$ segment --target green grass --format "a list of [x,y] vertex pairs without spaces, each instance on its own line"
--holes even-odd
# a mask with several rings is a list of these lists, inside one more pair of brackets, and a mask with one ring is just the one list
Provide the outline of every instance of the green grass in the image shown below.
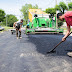
[[13,27],[1,26],[5,28],[3,29],[5,30],[1,31],[0,32],[8,31],[8,29],[13,29]]
[[3,27],[6,29],[3,31],[8,31],[8,29],[13,29],[13,27],[5,27],[7,26]]
[[[67,32],[67,28],[60,28],[66,30]],[[71,30],[72,32],[72,27]]]
[[66,30],[68,29],[66,28],[60,28]]

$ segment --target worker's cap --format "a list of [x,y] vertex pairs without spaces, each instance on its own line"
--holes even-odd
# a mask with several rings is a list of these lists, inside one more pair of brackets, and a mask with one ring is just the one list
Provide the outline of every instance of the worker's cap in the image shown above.
[[58,13],[57,16],[58,19],[59,17],[60,16],[64,15],[62,13]]
[[22,22],[25,20],[21,19]]
[[26,25],[29,26],[29,24]]

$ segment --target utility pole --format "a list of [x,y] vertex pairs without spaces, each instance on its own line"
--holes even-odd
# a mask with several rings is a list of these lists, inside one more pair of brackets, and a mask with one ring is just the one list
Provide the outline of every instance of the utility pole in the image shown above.
[[7,25],[7,14],[6,16],[6,27]]
[[[57,9],[56,11],[56,28],[58,28],[58,25],[57,22],[58,24],[57,19]],[[57,4],[57,0],[56,1],[56,6]]]

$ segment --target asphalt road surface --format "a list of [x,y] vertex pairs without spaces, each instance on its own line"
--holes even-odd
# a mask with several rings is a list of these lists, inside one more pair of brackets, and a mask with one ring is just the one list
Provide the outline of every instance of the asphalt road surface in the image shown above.
[[24,38],[20,39],[17,40],[15,34],[13,35],[12,36],[10,32],[3,32],[5,33],[0,33],[0,72],[72,72],[72,58],[68,56],[67,57],[67,52],[68,52],[72,51],[72,37],[68,37],[67,40],[57,47],[56,52],[57,53],[47,54],[46,53],[46,52],[53,48],[56,44],[60,42],[62,37],[64,36],[62,35],[26,35],[23,33],[22,32],[22,37]]

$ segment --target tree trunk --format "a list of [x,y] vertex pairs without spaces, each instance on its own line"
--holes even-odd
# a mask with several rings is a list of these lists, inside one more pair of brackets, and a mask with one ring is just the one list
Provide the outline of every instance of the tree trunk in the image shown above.
[[64,13],[64,8],[63,10],[63,15]]

